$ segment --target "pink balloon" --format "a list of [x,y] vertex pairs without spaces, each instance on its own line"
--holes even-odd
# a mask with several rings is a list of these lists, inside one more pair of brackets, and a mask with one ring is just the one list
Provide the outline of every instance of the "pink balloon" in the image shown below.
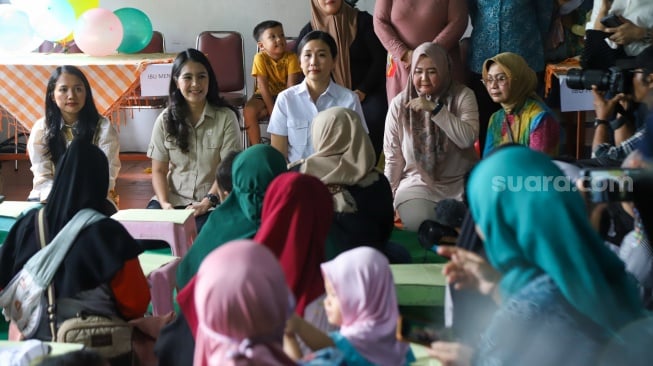
[[123,27],[119,18],[111,11],[101,8],[94,8],[83,13],[78,19],[73,32],[75,43],[83,52],[92,56],[104,56],[115,53],[122,41],[123,35]]

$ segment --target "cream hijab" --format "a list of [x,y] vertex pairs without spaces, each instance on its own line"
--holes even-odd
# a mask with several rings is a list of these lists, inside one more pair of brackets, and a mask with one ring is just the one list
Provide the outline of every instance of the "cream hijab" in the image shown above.
[[334,195],[336,212],[352,212],[356,210],[355,203],[340,186],[360,185],[365,187],[375,182],[379,177],[375,167],[376,158],[370,138],[363,129],[360,119],[357,113],[349,109],[341,107],[332,107],[317,114],[313,120],[311,133],[315,153],[304,160],[299,171],[317,177],[326,184]]
[[336,59],[336,63],[334,71],[334,78],[337,83],[349,89],[352,89],[350,66],[350,58],[349,49],[356,36],[357,26],[357,18],[358,10],[352,7],[343,0],[342,1],[342,6],[336,15],[327,15],[320,6],[317,0],[311,0],[311,25],[314,30],[320,30],[328,33],[335,39],[339,55]]

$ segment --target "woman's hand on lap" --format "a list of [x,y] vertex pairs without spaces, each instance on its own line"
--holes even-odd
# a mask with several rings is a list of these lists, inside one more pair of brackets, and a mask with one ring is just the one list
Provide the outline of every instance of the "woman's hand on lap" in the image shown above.
[[195,217],[200,216],[207,213],[212,206],[208,198],[204,198],[201,202],[197,203],[192,203],[191,205],[187,206],[187,209],[191,209],[194,210],[194,215]]

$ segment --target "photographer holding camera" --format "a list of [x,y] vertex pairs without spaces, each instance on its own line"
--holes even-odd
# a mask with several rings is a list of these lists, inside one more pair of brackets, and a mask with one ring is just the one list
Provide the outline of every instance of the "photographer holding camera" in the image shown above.
[[[620,167],[628,155],[642,144],[646,134],[644,124],[645,119],[653,119],[653,47],[649,47],[640,53],[636,58],[620,61],[618,66],[604,72],[600,70],[569,70],[567,82],[569,87],[575,89],[593,89],[596,117],[592,148],[592,158],[575,161],[580,168]],[[619,203],[610,202],[601,216],[604,239],[616,245],[620,244],[623,238],[633,228],[633,218],[622,207]],[[632,111],[634,102],[639,104],[638,113]],[[631,107],[629,111],[624,110],[624,105]],[[609,99],[606,95],[612,95]]]
[[[592,85],[596,117],[594,125],[595,129],[592,145],[593,164],[585,160],[583,165],[607,166],[619,166],[623,161],[637,146],[643,140],[645,132],[643,120],[635,121],[639,117],[645,114],[649,119],[653,110],[653,47],[648,47],[634,59],[623,63],[622,68],[630,70],[624,73],[625,78],[632,77],[632,88],[628,86],[616,91],[620,92],[609,99],[605,98],[606,92],[598,85]],[[632,110],[633,102],[640,103],[640,113],[627,113],[628,109]],[[619,113],[615,114],[619,105],[629,107]],[[629,80],[624,80],[624,83],[629,83]]]

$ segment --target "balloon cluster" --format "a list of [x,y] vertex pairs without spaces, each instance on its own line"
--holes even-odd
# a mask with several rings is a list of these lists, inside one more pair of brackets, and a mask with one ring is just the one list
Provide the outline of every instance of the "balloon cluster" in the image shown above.
[[57,42],[64,44],[74,41],[81,51],[92,56],[105,56],[116,52],[127,53],[136,53],[146,47],[151,40],[153,31],[152,24],[148,16],[139,9],[127,7],[111,11],[99,7],[99,0],[11,0],[11,4],[0,4],[0,52],[29,52],[37,48],[45,41]]

